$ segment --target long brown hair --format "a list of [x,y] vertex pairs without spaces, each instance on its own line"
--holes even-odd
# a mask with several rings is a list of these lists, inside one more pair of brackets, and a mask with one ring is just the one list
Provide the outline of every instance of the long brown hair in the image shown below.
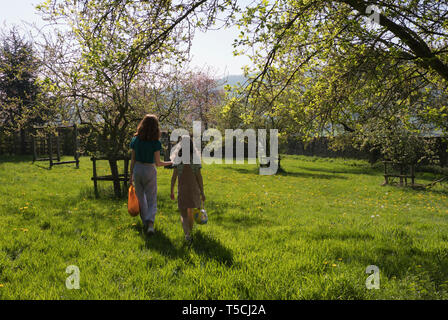
[[161,133],[158,119],[156,115],[150,114],[148,114],[144,116],[144,117],[140,122],[134,135],[140,137],[138,138],[145,141],[152,140],[159,140],[161,136]]

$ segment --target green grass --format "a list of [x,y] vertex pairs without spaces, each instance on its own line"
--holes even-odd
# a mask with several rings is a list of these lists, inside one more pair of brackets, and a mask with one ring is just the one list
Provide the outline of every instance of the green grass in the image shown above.
[[[203,173],[207,198],[206,207],[209,214],[209,224],[195,228],[195,242],[190,249],[183,244],[183,234],[176,203],[169,199],[170,170],[158,168],[158,211],[155,236],[146,239],[142,236],[140,218],[131,218],[127,212],[126,199],[113,200],[111,182],[101,182],[101,199],[94,199],[91,178],[91,161],[81,157],[80,170],[71,165],[57,166],[48,171],[45,163],[32,164],[29,158],[0,158],[0,299],[448,299],[448,192],[440,186],[428,192],[380,185],[383,181],[380,168],[372,168],[364,161],[324,159],[288,155],[283,161],[287,174],[272,176],[259,176],[255,165],[204,165]],[[81,278],[79,291],[65,289],[66,269],[70,265],[79,266]],[[366,268],[371,264],[380,268],[380,290],[366,290]],[[420,181],[433,178],[432,174],[419,174]],[[106,163],[99,169],[106,173]]]

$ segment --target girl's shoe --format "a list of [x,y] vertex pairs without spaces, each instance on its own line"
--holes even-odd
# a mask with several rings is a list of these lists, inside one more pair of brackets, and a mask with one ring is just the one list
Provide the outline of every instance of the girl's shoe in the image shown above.
[[154,227],[152,226],[148,226],[146,230],[147,235],[153,235],[155,232]]

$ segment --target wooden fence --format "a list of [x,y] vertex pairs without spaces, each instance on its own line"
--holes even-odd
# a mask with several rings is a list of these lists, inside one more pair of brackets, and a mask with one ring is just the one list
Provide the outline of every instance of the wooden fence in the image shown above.
[[32,144],[32,139],[31,135],[27,132],[20,132],[8,133],[0,131],[0,155],[30,155],[33,153]]
[[[33,137],[30,130],[26,130],[22,132],[15,132],[13,133],[0,131],[0,155],[34,155],[33,144]],[[74,142],[73,130],[63,130],[58,133],[60,134],[59,141],[59,147],[62,155],[74,155],[73,140]],[[48,155],[48,138],[38,138],[35,139],[36,143],[36,153],[39,155]],[[53,136],[54,145],[56,146],[56,140]]]
[[[345,150],[335,151],[330,148],[328,139],[324,137],[320,137],[309,143],[305,143],[300,141],[291,139],[287,141],[287,143],[281,147],[286,154],[312,156],[334,158],[341,158],[362,159],[369,160],[372,164],[381,159],[381,154],[378,152],[373,152],[366,150],[362,151],[348,146]],[[438,137],[427,138],[436,140],[434,151],[440,160],[440,165],[444,167],[448,166],[448,151],[447,153],[448,146],[447,142],[444,142],[442,138]]]

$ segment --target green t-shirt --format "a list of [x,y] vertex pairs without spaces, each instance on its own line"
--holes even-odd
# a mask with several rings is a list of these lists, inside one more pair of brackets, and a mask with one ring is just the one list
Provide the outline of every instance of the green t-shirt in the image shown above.
[[154,163],[154,152],[162,150],[161,142],[159,140],[155,140],[145,141],[138,138],[138,136],[134,136],[130,143],[130,148],[135,150],[135,160],[140,162],[149,163]]

